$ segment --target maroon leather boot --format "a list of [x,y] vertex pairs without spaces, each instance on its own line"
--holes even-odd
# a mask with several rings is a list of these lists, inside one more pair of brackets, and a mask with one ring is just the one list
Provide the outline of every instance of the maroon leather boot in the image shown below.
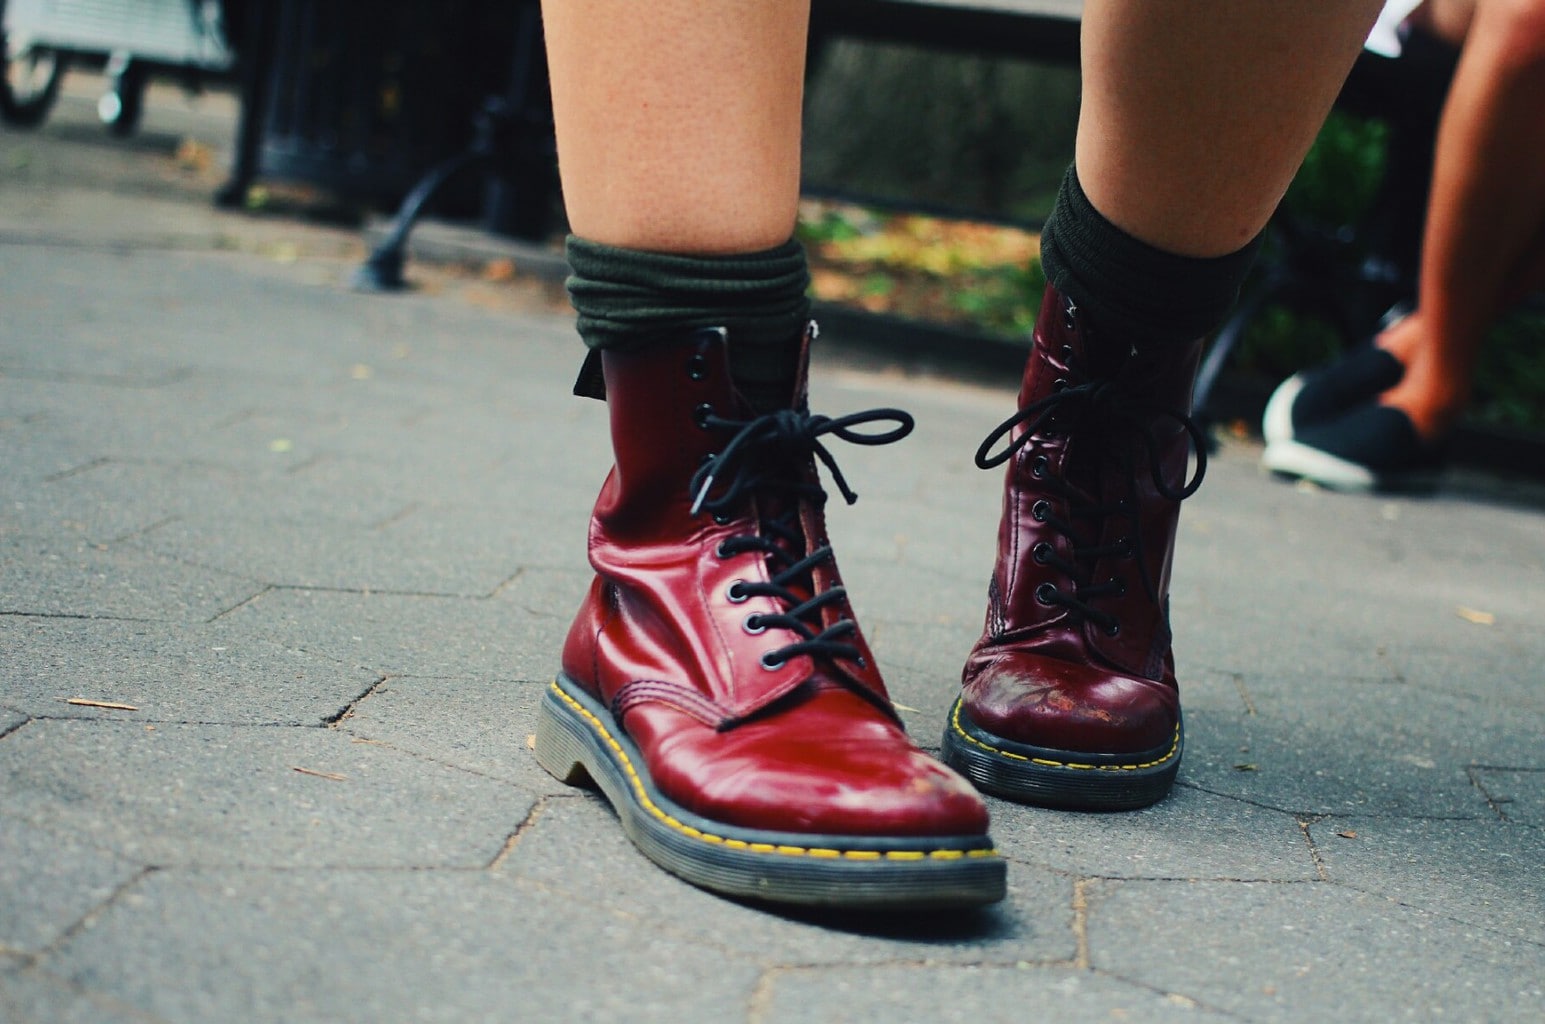
[[[730,382],[725,331],[712,329],[635,352],[605,352],[602,361],[616,463],[595,505],[588,552],[597,573],[563,648],[562,670],[541,704],[535,751],[544,768],[571,784],[593,779],[615,808],[628,835],[647,857],[694,884],[722,893],[777,902],[858,907],[964,906],[993,902],[1004,895],[1005,865],[990,843],[984,801],[966,781],[918,749],[905,733],[849,606],[826,535],[816,457],[825,464],[846,499],[854,498],[821,439],[883,445],[910,432],[911,418],[898,410],[876,410],[835,419],[808,413],[804,380],[798,382],[789,408],[753,416]],[[860,431],[883,420],[893,429]]]
[[[1106,336],[1070,301],[1048,287],[1022,384],[1019,411],[984,441],[976,460],[984,468],[1008,463],[998,547],[983,635],[964,665],[962,693],[945,726],[943,757],[985,791],[1026,803],[1082,810],[1132,809],[1159,801],[1172,786],[1181,758],[1183,731],[1168,619],[1168,591],[1180,500],[1195,492],[1205,470],[1205,440],[1187,415],[1203,341],[1181,346],[1143,346],[1140,340]],[[1193,478],[1186,480],[1190,452],[1198,458]]]

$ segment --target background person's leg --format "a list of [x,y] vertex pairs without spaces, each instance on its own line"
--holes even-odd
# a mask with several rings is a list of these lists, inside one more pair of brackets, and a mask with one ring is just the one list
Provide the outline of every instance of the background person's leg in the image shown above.
[[1444,461],[1443,440],[1469,402],[1475,370],[1486,336],[1509,305],[1545,284],[1545,135],[1539,131],[1539,112],[1545,105],[1545,0],[1431,0],[1412,15],[1414,25],[1462,48],[1438,127],[1432,179],[1425,215],[1417,303],[1411,313],[1382,330],[1371,347],[1356,349],[1331,366],[1295,375],[1278,387],[1268,404],[1262,427],[1269,440],[1261,461],[1270,470],[1344,488],[1426,486],[1435,481]]
[[1545,106],[1545,3],[1540,0],[1479,0],[1439,125],[1431,196],[1428,205],[1416,310],[1379,339],[1407,367],[1401,382],[1381,397],[1381,403],[1404,411],[1422,437],[1432,440],[1445,434],[1467,405],[1477,359],[1486,335],[1511,302],[1541,285],[1541,248],[1545,241],[1545,135],[1540,118]]

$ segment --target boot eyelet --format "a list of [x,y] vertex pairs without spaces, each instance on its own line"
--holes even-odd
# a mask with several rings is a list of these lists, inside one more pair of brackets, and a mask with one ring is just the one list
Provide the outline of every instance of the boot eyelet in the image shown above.
[[1050,583],[1043,583],[1036,589],[1035,594],[1036,600],[1043,605],[1049,605],[1054,604],[1059,592],[1056,586]]
[[1070,386],[1067,380],[1063,378],[1056,378],[1052,384],[1052,392],[1061,392],[1066,390]]
[[1039,499],[1031,506],[1031,515],[1034,520],[1038,522],[1044,522],[1050,511],[1050,503],[1044,499]]
[[708,429],[708,417],[714,414],[713,407],[707,403],[700,403],[693,411],[693,419],[695,424],[701,429]]
[[712,516],[714,523],[721,526],[729,524],[732,521],[733,517],[727,514],[717,513]]
[[1115,596],[1119,598],[1125,596],[1127,592],[1127,587],[1125,581],[1118,578],[1114,578],[1110,581],[1116,588],[1114,592]]
[[777,656],[774,652],[768,652],[761,657],[760,662],[762,669],[769,671],[775,671],[781,668],[785,664],[785,660],[781,657]]
[[1121,631],[1121,626],[1119,622],[1113,622],[1102,628],[1106,637],[1114,638],[1120,635]]
[[704,381],[708,375],[708,362],[706,357],[699,353],[691,356],[687,362],[687,373],[689,378],[694,381]]
[[1032,558],[1037,564],[1046,565],[1053,552],[1052,545],[1046,542],[1040,542],[1035,545],[1032,550]]
[[1043,455],[1039,455],[1034,458],[1031,467],[1031,473],[1034,478],[1044,478],[1047,474],[1049,470],[1049,459]]
[[745,581],[737,579],[730,584],[727,588],[725,594],[728,601],[733,604],[739,604],[749,600],[750,595],[746,593],[744,587]]
[[1130,537],[1122,537],[1117,542],[1117,553],[1118,557],[1130,559],[1133,556],[1134,546]]
[[1061,355],[1065,363],[1070,360],[1071,360],[1074,354],[1074,348],[1070,345],[1064,344],[1061,348]]
[[758,635],[765,632],[768,628],[762,620],[760,615],[756,614],[752,614],[742,621],[743,631],[750,635]]
[[726,549],[727,541],[720,541],[715,548],[715,556],[721,560],[725,560],[733,556],[733,553]]

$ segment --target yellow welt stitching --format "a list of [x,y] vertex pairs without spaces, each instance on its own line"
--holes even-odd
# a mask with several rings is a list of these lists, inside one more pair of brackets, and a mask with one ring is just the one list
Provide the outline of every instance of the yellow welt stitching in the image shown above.
[[846,851],[748,842],[703,832],[675,819],[651,800],[638,773],[623,747],[607,730],[604,722],[567,694],[554,681],[550,689],[574,711],[579,714],[616,754],[640,804],[655,818],[669,827],[691,838],[737,850],[793,856],[805,856],[830,859],[840,857],[855,860],[878,860],[883,857],[890,860],[956,859],[962,856],[976,858],[998,856],[995,849],[919,851],[888,851],[850,850]]
[[1083,771],[1130,771],[1146,769],[1165,763],[1175,755],[1180,743],[1180,726],[1177,724],[1171,747],[1158,759],[1146,763],[1109,765],[1098,765],[1063,762],[1037,757],[1033,758],[994,747],[965,732],[960,722],[962,702],[957,700],[951,715],[951,725],[956,734],[967,742],[1000,757],[1029,762],[1040,766]]

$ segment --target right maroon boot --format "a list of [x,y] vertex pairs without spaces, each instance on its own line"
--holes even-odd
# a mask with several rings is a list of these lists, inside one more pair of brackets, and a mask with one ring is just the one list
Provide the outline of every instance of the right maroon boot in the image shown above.
[[[611,802],[627,834],[647,857],[691,883],[728,895],[785,903],[880,908],[971,906],[999,900],[1005,892],[1005,864],[991,846],[984,802],[969,783],[918,749],[904,732],[846,598],[826,535],[816,457],[825,463],[845,498],[853,497],[821,438],[876,445],[899,439],[912,428],[905,413],[883,409],[836,419],[810,414],[801,378],[786,409],[752,415],[730,380],[725,331],[712,329],[633,352],[604,352],[602,362],[616,464],[594,508],[588,548],[596,576],[565,643],[561,672],[543,697],[535,753],[546,770],[571,784],[593,780]],[[886,419],[897,428],[865,434],[857,427]]]
[[[1205,471],[1205,440],[1189,417],[1193,383],[1203,341],[1162,346],[1105,331],[1072,301],[1048,288],[1021,387],[1020,411],[992,433],[976,457],[983,469],[1007,463],[998,546],[983,634],[966,660],[961,695],[944,727],[943,757],[985,791],[1021,802],[1077,810],[1131,810],[1157,802],[1173,786],[1183,750],[1183,728],[1168,616],[1168,592],[1180,502],[1195,491]],[[1194,451],[1198,465],[1188,481],[1188,459]]]

